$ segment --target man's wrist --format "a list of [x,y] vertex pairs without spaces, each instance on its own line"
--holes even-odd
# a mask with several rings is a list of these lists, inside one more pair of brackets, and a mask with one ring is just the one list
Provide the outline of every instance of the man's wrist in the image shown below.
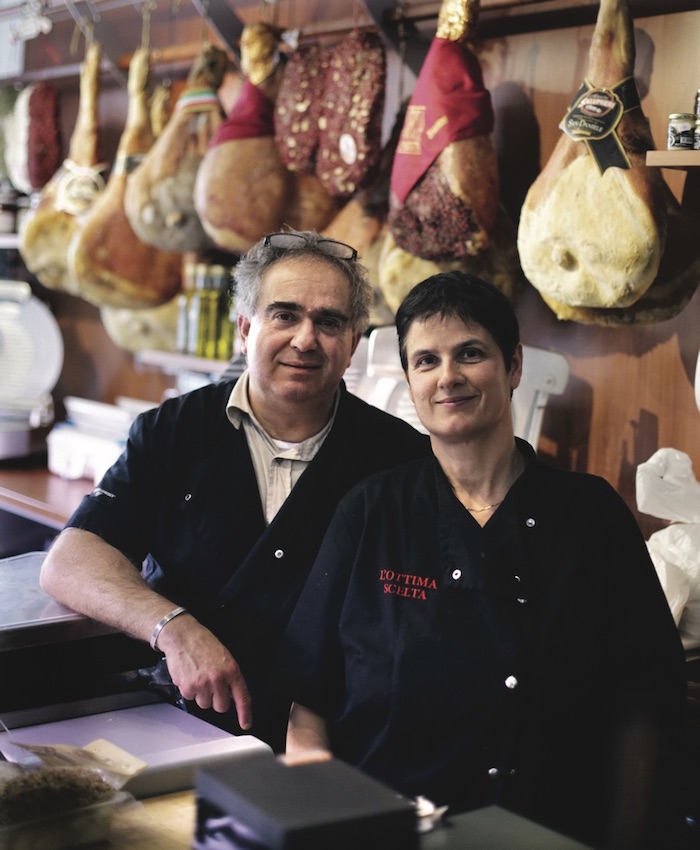
[[156,625],[149,641],[151,649],[157,652],[157,641],[163,628],[172,620],[181,614],[188,612],[184,607],[178,606],[163,617]]

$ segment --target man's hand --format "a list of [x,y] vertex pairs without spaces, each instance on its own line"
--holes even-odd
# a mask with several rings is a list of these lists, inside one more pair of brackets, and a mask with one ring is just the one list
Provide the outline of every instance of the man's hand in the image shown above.
[[214,635],[189,614],[182,614],[166,626],[161,633],[158,640],[159,649],[164,652],[170,676],[184,698],[195,701],[201,709],[211,708],[220,713],[226,712],[234,702],[241,729],[249,729],[252,723],[252,712],[251,701],[247,686],[237,662],[226,648]]
[[[93,533],[69,527],[61,533],[52,546],[43,564],[40,581],[42,588],[60,602],[78,612],[146,641],[152,637],[154,626],[176,605],[173,601],[161,596],[148,586],[132,563],[119,551]],[[157,647],[165,654],[171,678],[185,699],[193,699],[202,708],[212,708],[218,712],[227,712],[233,699],[241,728],[248,729],[252,722],[251,701],[247,686],[236,661],[216,637],[190,614],[184,612],[166,623],[157,636]]]

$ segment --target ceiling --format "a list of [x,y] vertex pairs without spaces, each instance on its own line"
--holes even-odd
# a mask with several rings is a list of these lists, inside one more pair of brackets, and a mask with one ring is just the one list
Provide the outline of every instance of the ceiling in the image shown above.
[[[12,28],[29,14],[39,14],[50,21],[50,31],[23,43],[24,63],[21,79],[74,77],[85,49],[81,34],[91,33],[102,43],[105,68],[114,80],[125,85],[129,59],[135,49],[145,43],[154,50],[154,62],[167,76],[185,75],[204,40],[211,40],[229,49],[235,62],[238,38],[244,25],[263,20],[290,30],[299,30],[302,38],[338,39],[354,26],[378,25],[389,44],[404,55],[407,65],[417,73],[434,30],[440,3],[411,0],[0,0],[0,23],[9,21]],[[599,0],[481,0],[479,35],[485,37],[594,22]],[[697,0],[630,0],[634,17],[697,9]]]

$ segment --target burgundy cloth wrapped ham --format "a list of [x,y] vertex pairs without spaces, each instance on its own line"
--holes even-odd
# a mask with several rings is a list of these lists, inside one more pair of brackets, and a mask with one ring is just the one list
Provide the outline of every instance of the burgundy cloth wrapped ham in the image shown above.
[[234,140],[267,137],[272,136],[274,132],[274,102],[264,93],[247,79],[243,82],[239,96],[226,119],[220,125],[209,144],[209,148],[214,148],[224,142]]
[[461,43],[435,37],[432,42],[422,68],[408,108],[392,171],[392,190],[400,203],[404,203],[409,193],[447,145],[458,140],[492,133],[494,125],[494,116],[490,95],[484,86],[481,67],[476,56]]
[[[461,29],[439,25],[418,79],[407,113],[392,172],[392,195],[388,224],[394,240],[406,252],[427,260],[447,261],[476,256],[489,247],[496,221],[499,203],[499,187],[497,157],[491,134],[494,126],[494,116],[489,92],[485,89],[479,61],[466,42],[471,16],[477,12],[469,3],[443,2],[441,17],[448,18],[454,5],[463,17]],[[450,37],[442,36],[443,29]]]
[[124,199],[124,209],[134,232],[144,242],[166,251],[205,251],[211,247],[211,241],[204,231],[194,205],[194,186],[198,169],[210,141],[223,121],[224,113],[217,94],[229,62],[226,52],[214,45],[205,45],[189,73],[187,84],[178,99],[173,113],[137,168],[128,175]]

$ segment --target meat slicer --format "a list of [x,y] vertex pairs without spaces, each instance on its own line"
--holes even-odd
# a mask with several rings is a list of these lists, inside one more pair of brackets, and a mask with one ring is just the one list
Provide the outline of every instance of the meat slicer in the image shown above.
[[48,307],[32,294],[31,286],[24,281],[0,280],[0,385],[0,459],[27,456],[36,450],[47,448],[40,441],[45,432],[41,430],[53,422],[54,411],[51,393],[60,375],[63,364],[64,348],[60,329]]

